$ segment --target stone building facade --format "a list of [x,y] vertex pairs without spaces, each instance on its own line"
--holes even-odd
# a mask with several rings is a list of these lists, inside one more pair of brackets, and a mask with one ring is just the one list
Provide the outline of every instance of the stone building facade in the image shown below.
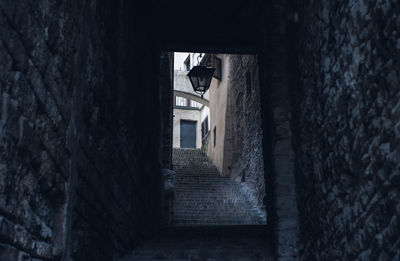
[[260,98],[260,87],[257,55],[229,55],[229,59],[230,67],[227,98],[226,133],[226,143],[224,152],[230,169],[228,169],[232,178],[241,183],[247,193],[256,203],[259,208],[263,208],[263,199],[266,193],[265,188],[264,168],[262,142],[263,136],[262,132]]
[[[92,260],[105,261],[116,260],[157,229],[161,215],[161,179],[160,170],[161,134],[160,94],[158,82],[159,68],[159,54],[154,51],[153,41],[146,32],[138,28],[130,30],[126,28],[139,13],[129,2],[117,1],[52,1],[40,0],[35,2],[25,1],[0,1],[0,204],[0,260]],[[154,75],[144,79],[139,75]],[[137,122],[142,122],[142,128],[137,128]],[[165,76],[170,73],[167,65],[166,69]],[[128,14],[124,10],[135,10]]]
[[400,71],[400,7],[397,1],[351,1],[345,2],[319,1],[299,6],[301,21],[298,28],[302,34],[299,49],[299,89],[293,91],[296,106],[294,111],[293,126],[297,133],[295,140],[298,189],[298,199],[300,214],[301,256],[302,260],[400,260],[400,192],[399,188],[400,174],[400,149],[399,145],[400,133]]
[[260,81],[257,55],[207,54],[203,62],[210,66],[217,67],[216,58],[220,61],[221,68],[217,69],[222,73],[218,76],[213,78],[210,87],[210,111],[211,119],[210,134],[207,141],[205,151],[219,171],[222,176],[228,176],[242,184],[242,187],[247,194],[259,208],[263,208],[263,201],[265,194],[265,185],[262,141],[263,137],[262,130],[261,110],[260,99]]

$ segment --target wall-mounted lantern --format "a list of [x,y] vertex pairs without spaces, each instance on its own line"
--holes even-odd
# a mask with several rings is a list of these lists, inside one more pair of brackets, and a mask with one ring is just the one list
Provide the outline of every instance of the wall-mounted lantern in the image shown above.
[[214,74],[215,68],[212,68],[204,66],[199,64],[199,65],[193,67],[187,75],[189,78],[195,92],[201,95],[202,99],[204,94],[209,88],[211,83],[211,82],[213,74]]

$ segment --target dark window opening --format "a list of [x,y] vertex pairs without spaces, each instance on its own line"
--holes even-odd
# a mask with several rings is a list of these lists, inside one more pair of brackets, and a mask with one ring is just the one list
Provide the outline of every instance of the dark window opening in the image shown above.
[[221,59],[218,58],[214,56],[213,59],[213,66],[215,69],[214,75],[213,76],[219,80],[223,79],[222,78],[222,70]]
[[208,67],[216,68],[215,69],[215,71],[213,77],[217,78],[215,79],[221,80],[222,78],[222,62],[220,58],[219,58],[214,55],[206,54],[203,60],[202,59],[202,64]]
[[189,56],[185,59],[184,63],[186,71],[190,71],[190,55],[187,55]]
[[216,128],[215,126],[213,132],[214,140],[213,138],[214,142],[214,147],[216,147]]
[[201,125],[202,139],[203,141],[206,138],[209,131],[208,128],[208,115],[204,120]]

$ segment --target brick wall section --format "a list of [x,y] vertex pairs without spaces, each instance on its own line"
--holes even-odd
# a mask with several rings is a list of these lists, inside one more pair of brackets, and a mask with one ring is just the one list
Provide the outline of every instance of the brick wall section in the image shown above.
[[[35,2],[23,1],[0,1],[0,110],[0,260],[16,260],[17,255],[26,260],[33,256],[37,260],[52,260],[62,256],[76,260],[115,260],[157,227],[160,216],[161,180],[159,173],[160,129],[159,94],[155,77],[142,77],[157,75],[158,69],[157,54],[148,50],[153,47],[142,39],[149,39],[135,25],[133,4],[122,1],[110,3],[106,1],[52,1],[40,0]],[[142,129],[137,128],[138,121],[142,123]],[[146,110],[148,119],[141,114]],[[131,37],[134,31],[138,38]],[[125,30],[126,23],[130,30]]]
[[400,172],[399,142],[400,138],[400,30],[400,3],[396,1],[350,1],[340,2],[324,1],[312,2],[308,1],[300,10],[301,31],[300,56],[301,89],[299,98],[298,127],[298,157],[299,205],[301,221],[301,237],[303,245],[300,256],[304,260],[400,260],[400,194],[399,190]]
[[251,55],[230,55],[229,59],[231,71],[229,74],[227,110],[226,143],[225,152],[226,157],[230,160],[229,164],[232,168],[231,177],[241,184],[253,199],[259,208],[263,208],[263,198],[265,195],[265,187],[262,140],[260,97],[258,66],[257,56]]

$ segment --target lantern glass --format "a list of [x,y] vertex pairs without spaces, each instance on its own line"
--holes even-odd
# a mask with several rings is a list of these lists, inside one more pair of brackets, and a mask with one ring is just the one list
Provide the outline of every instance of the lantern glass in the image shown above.
[[211,83],[212,77],[214,73],[215,69],[207,67],[200,65],[197,66],[194,66],[188,74],[187,76],[188,76],[190,80],[193,87],[194,91],[202,95],[208,90]]

